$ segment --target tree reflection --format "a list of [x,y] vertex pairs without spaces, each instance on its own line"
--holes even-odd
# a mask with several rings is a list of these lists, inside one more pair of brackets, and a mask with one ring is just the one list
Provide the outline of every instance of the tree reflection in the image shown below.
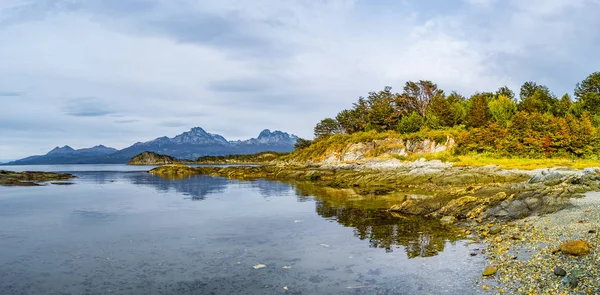
[[457,232],[441,225],[438,221],[416,216],[404,216],[388,212],[387,209],[394,203],[394,199],[375,197],[361,197],[348,190],[336,190],[329,188],[315,187],[308,184],[295,184],[299,200],[305,200],[313,196],[316,201],[316,212],[322,217],[335,220],[342,225],[348,227],[353,227],[355,236],[362,240],[368,240],[371,248],[384,248],[387,252],[392,252],[396,248],[402,246],[409,258],[434,256],[443,251],[447,241],[455,242],[460,239]]

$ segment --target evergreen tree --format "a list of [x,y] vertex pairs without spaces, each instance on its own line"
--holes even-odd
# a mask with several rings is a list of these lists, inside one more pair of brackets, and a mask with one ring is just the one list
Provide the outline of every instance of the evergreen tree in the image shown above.
[[470,104],[467,116],[467,122],[469,127],[477,128],[485,126],[490,119],[490,115],[488,105],[489,98],[494,94],[486,93],[479,93],[474,95],[470,98],[469,103]]
[[326,118],[321,121],[315,126],[314,130],[314,134],[315,138],[317,138],[327,136],[334,134],[340,133],[340,127],[337,121],[331,118]]
[[600,114],[600,72],[595,72],[590,75],[584,80],[576,85],[575,92],[575,96],[578,100],[582,102],[582,106],[584,110],[589,112],[593,114]]

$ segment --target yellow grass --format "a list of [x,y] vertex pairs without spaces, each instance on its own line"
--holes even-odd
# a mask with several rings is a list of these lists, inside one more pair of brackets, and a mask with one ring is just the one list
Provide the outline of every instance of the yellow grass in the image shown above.
[[582,159],[551,158],[547,159],[512,158],[496,158],[481,156],[474,156],[468,155],[466,156],[457,156],[454,162],[454,166],[462,167],[467,166],[481,166],[496,165],[505,169],[516,169],[531,170],[541,168],[564,167],[575,169],[581,169],[591,167],[600,167],[600,160]]

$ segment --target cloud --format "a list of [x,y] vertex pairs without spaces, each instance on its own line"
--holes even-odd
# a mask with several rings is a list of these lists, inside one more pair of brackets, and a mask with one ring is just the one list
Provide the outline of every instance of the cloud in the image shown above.
[[167,127],[178,127],[189,126],[189,124],[185,124],[187,123],[180,121],[174,120],[172,121],[165,121],[160,123],[160,125]]
[[63,108],[65,114],[72,116],[81,117],[100,117],[108,115],[114,113],[107,105],[105,102],[97,98],[89,97],[85,98],[70,99],[67,103]]
[[208,83],[207,89],[211,91],[218,92],[259,92],[267,90],[267,85],[262,81],[253,77],[248,79],[232,79],[217,81],[212,81]]
[[125,124],[139,122],[139,120],[133,119],[124,119],[120,120],[115,120],[114,122],[118,124]]
[[21,96],[22,92],[18,92],[4,91],[0,91],[0,97],[16,97]]
[[350,107],[358,97],[388,85],[399,91],[406,80],[430,79],[447,91],[456,90],[467,96],[477,91],[490,91],[506,84],[516,91],[524,81],[534,80],[547,85],[556,93],[572,92],[574,85],[592,72],[600,70],[600,61],[596,57],[600,44],[600,21],[595,13],[600,9],[598,0],[499,1],[495,0],[411,1],[363,1],[341,0],[314,1],[238,0],[224,1],[188,0],[0,0],[0,90],[0,100],[11,99],[0,111],[3,123],[17,128],[0,128],[4,158],[16,158],[59,145],[88,146],[103,144],[122,148],[136,141],[144,141],[164,135],[173,136],[182,129],[198,126],[234,139],[251,137],[264,128],[284,130],[310,139],[313,127],[321,118],[334,116],[341,109]]

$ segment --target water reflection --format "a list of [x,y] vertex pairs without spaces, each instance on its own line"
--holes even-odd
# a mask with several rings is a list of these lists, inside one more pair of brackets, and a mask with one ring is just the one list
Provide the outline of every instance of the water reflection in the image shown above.
[[205,176],[194,176],[185,178],[171,179],[163,178],[147,173],[131,173],[127,178],[132,184],[148,186],[153,188],[160,192],[167,192],[171,190],[174,190],[179,193],[190,197],[191,200],[204,200],[208,195],[222,192],[226,189],[227,185],[232,182],[228,179]]
[[[361,240],[369,240],[369,247],[385,249],[387,253],[399,248],[404,249],[408,258],[434,256],[443,251],[447,241],[454,242],[462,239],[457,232],[441,225],[438,221],[416,216],[403,216],[386,211],[391,206],[399,201],[392,197],[366,197],[357,195],[351,190],[345,190],[319,187],[306,183],[289,184],[264,180],[242,182],[267,198],[295,194],[299,202],[316,201],[316,213],[323,218],[334,220],[341,225],[354,228],[354,235]],[[182,194],[192,196],[191,200],[204,200],[208,194],[222,192],[229,185],[233,183],[240,183],[228,179],[203,176],[197,176],[179,179],[168,179],[142,173],[132,173],[127,178],[134,184],[149,186],[163,192],[174,190]]]
[[356,195],[352,190],[341,190],[311,186],[310,184],[299,184],[295,186],[300,199],[305,199],[311,195],[316,201],[316,212],[322,217],[335,220],[340,224],[354,229],[355,236],[360,239],[369,241],[370,247],[377,248],[382,248],[389,252],[402,245],[409,258],[434,256],[443,251],[447,241],[455,242],[461,239],[457,231],[441,225],[438,221],[416,216],[406,216],[386,211],[389,207],[395,203],[395,199],[391,197],[367,197]]

